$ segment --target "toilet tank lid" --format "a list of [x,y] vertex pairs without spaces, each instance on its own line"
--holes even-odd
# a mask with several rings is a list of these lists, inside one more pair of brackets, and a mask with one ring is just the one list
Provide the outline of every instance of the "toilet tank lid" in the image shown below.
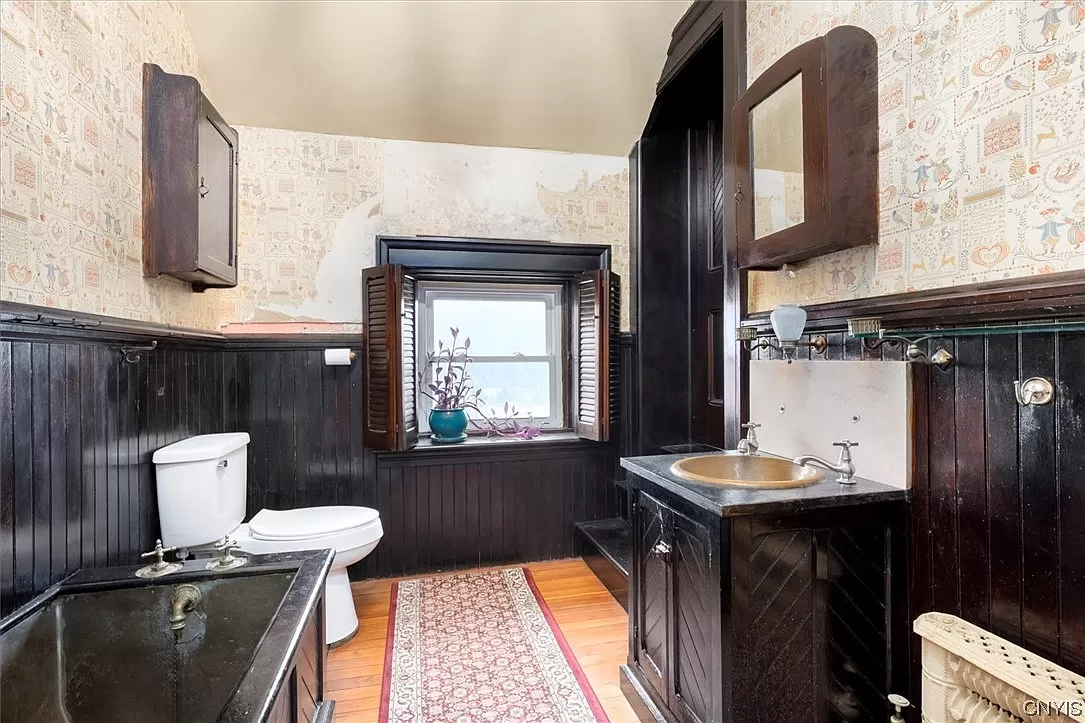
[[153,462],[157,464],[201,461],[223,457],[241,448],[249,443],[250,438],[248,432],[237,432],[202,435],[190,437],[159,449],[153,454]]

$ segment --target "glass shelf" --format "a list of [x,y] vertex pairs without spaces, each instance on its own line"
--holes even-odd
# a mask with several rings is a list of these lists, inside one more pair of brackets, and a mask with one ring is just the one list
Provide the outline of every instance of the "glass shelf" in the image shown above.
[[963,327],[887,329],[881,327],[879,318],[856,318],[848,320],[849,336],[859,339],[876,339],[889,337],[913,339],[962,337],[992,335],[1001,335],[1070,332],[1085,331],[1085,319],[1068,319],[1064,321],[1054,322],[1010,324],[994,324],[987,326],[967,326]]

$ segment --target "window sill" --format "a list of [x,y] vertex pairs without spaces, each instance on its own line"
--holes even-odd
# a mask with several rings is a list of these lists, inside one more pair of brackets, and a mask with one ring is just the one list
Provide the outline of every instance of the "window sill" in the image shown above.
[[451,444],[438,444],[425,437],[421,438],[415,447],[401,452],[374,452],[379,458],[416,458],[453,456],[458,457],[496,453],[525,454],[532,448],[551,452],[563,449],[580,450],[601,448],[607,444],[579,438],[574,432],[556,432],[544,433],[533,439],[519,439],[499,437],[472,436],[462,442]]

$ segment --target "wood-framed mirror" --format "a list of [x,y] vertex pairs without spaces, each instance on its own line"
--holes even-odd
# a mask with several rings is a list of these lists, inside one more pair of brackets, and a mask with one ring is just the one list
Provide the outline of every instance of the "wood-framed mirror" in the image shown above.
[[877,240],[878,192],[877,44],[872,35],[857,27],[841,26],[788,52],[752,83],[733,108],[737,192],[735,196],[738,266],[747,269],[769,269]]

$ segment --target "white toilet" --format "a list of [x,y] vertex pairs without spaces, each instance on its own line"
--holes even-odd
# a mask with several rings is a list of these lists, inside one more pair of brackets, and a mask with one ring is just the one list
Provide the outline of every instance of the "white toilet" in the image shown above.
[[262,509],[247,524],[242,524],[246,510],[248,432],[194,436],[162,448],[154,453],[162,545],[194,552],[206,551],[226,536],[239,544],[242,551],[254,554],[276,553],[318,549],[334,549],[335,554],[325,589],[326,643],[332,644],[349,639],[357,630],[358,622],[346,570],[348,566],[361,560],[375,548],[383,533],[378,511],[364,507],[342,506],[315,507],[281,511]]

